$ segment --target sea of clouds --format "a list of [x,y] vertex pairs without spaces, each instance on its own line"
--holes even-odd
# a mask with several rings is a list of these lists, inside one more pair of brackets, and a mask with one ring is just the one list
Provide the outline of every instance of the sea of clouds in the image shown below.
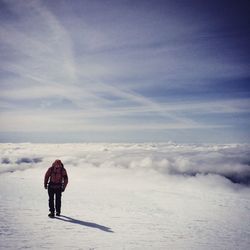
[[111,143],[55,144],[38,144],[24,143],[18,144],[6,143],[0,145],[1,150],[0,169],[0,174],[39,167],[44,169],[48,168],[55,159],[61,159],[67,168],[83,168],[87,169],[91,168],[100,169],[120,169],[137,172],[140,171],[159,174],[167,177],[196,178],[203,178],[208,179],[212,177],[213,181],[224,182],[231,185],[242,186],[246,187],[250,185],[250,145],[246,144],[229,144],[225,145],[199,144],[152,143],[133,144]]

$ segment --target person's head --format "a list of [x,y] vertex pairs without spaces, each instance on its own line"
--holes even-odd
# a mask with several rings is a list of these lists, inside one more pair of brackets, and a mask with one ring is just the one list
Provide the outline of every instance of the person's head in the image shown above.
[[57,161],[56,159],[52,165],[53,167],[58,168],[62,167],[63,166],[61,160],[57,159]]

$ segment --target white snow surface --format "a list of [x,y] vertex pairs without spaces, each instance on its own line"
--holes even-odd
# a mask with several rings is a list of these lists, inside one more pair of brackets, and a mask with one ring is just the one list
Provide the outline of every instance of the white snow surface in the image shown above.
[[[136,249],[140,250],[155,249],[249,249],[250,243],[250,204],[249,200],[250,190],[249,186],[250,168],[250,146],[246,144],[242,145],[180,144],[171,143],[118,144],[91,143],[79,144],[25,144],[0,144],[1,151],[0,184],[0,249],[82,249],[86,250],[113,249]],[[69,184],[62,197],[62,217],[53,219],[48,218],[48,195],[43,186],[43,180],[45,172],[55,159],[62,159],[69,176]]]

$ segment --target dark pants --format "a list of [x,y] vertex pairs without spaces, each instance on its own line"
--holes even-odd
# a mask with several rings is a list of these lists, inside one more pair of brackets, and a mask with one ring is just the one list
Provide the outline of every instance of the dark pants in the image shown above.
[[[62,192],[61,188],[56,188],[48,187],[49,203],[49,208],[51,213],[55,213],[55,208],[57,213],[61,213],[61,198]],[[54,195],[56,199],[55,200],[55,207],[54,205]]]

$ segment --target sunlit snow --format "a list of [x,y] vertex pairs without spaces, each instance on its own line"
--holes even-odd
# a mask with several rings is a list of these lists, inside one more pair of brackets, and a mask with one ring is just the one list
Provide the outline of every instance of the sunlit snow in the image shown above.
[[[250,242],[250,204],[249,200],[250,170],[249,145],[177,144],[173,143],[151,144],[97,144],[27,144],[1,144],[0,191],[1,204],[0,209],[0,249],[9,249],[149,249],[248,249]],[[43,186],[44,173],[54,160],[58,158],[62,160],[69,176],[69,184],[62,198],[62,217],[53,219],[48,218],[48,195]]]

